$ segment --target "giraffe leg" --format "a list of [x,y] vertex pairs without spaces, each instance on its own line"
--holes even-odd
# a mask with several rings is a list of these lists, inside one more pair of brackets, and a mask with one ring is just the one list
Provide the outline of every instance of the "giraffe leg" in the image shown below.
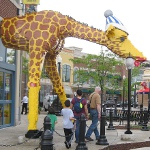
[[64,108],[64,103],[66,100],[67,99],[66,94],[62,85],[62,83],[60,79],[60,77],[57,70],[56,61],[56,57],[55,55],[51,55],[47,54],[46,56],[45,63],[45,67],[46,71],[48,74],[52,82],[54,90],[57,94],[58,95],[62,105]]
[[27,139],[28,138],[32,137],[35,132],[39,132],[37,130],[38,112],[38,106],[39,102],[38,101],[40,86],[40,78],[42,70],[43,62],[45,56],[45,52],[40,50],[39,49],[39,48],[33,45],[34,46],[29,46],[29,79],[28,83],[29,93],[29,105],[28,122],[29,122],[28,127],[28,131],[26,135]]

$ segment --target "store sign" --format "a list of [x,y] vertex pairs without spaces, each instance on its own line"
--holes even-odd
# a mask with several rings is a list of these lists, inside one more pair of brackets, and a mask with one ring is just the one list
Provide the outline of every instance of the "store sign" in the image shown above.
[[40,2],[40,0],[22,0],[23,4],[37,4],[37,6]]

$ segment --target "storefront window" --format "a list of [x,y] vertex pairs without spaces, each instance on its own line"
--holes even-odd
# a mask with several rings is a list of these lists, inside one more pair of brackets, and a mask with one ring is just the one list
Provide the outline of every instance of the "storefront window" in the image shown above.
[[0,100],[3,100],[3,90],[4,92],[3,79],[4,77],[3,72],[0,72]]
[[6,61],[7,63],[15,65],[15,50],[13,49],[7,48],[7,54]]
[[0,40],[0,62],[5,62],[6,54],[6,47],[3,46],[1,39]]
[[3,113],[2,109],[3,109],[2,105],[0,105],[0,127],[3,123],[2,120],[3,122],[2,116],[3,118]]
[[78,73],[77,75],[78,68],[74,68],[74,82],[75,84],[78,80]]
[[11,122],[11,114],[10,116],[11,112],[11,104],[5,104],[4,107],[4,124],[10,124]]
[[4,95],[5,93],[4,98],[6,100],[11,100],[11,74],[5,73],[5,91]]
[[70,82],[70,77],[71,67],[68,65],[63,65],[63,71],[62,69],[63,77],[62,78],[63,82]]

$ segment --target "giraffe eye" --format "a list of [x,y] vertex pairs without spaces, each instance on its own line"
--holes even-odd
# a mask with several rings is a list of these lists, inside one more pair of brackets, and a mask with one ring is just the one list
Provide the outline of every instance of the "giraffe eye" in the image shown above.
[[120,41],[122,42],[126,39],[124,37],[120,37]]

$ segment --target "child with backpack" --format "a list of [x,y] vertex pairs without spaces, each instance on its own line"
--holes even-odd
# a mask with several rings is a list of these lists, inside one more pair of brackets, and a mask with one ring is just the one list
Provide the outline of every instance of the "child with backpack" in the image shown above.
[[72,130],[73,130],[74,125],[73,124],[73,123],[76,119],[75,120],[73,112],[70,108],[70,100],[66,100],[65,103],[65,109],[64,107],[61,111],[61,115],[63,115],[63,125],[65,136],[66,141],[64,142],[66,146],[66,147],[68,150],[71,146],[71,142],[73,138],[74,135]]
[[76,97],[75,97],[72,99],[70,108],[73,109],[74,115],[74,116],[76,119],[76,124],[75,137],[76,141],[75,139],[75,143],[78,143],[79,141],[79,122],[80,124],[79,119],[81,115],[81,114],[85,114],[85,115],[88,120],[88,114],[87,103],[86,99],[82,98],[82,91],[78,89],[76,93],[77,94]]

